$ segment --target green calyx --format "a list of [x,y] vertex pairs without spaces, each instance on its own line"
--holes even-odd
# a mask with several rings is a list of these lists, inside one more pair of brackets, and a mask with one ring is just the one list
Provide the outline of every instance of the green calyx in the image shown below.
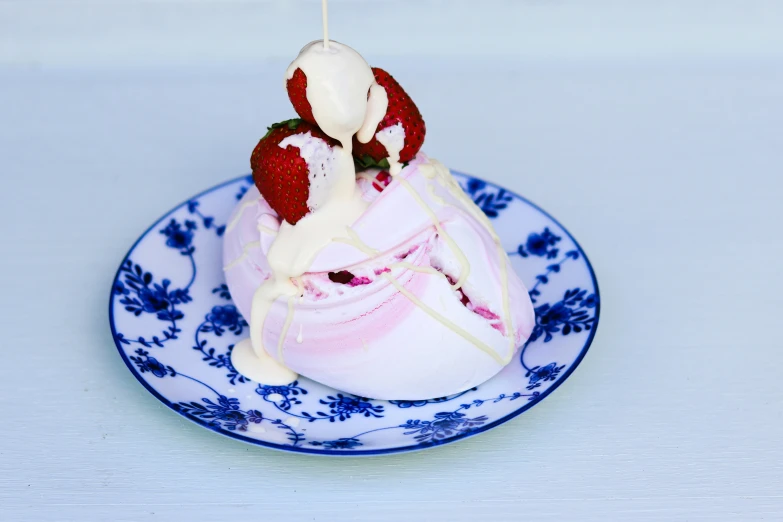
[[304,120],[297,118],[286,120],[281,122],[275,123],[268,127],[268,131],[262,138],[262,140],[268,137],[272,132],[274,130],[278,128],[286,127],[291,130],[295,130]]
[[377,162],[372,158],[366,154],[360,157],[354,157],[354,160],[357,166],[361,169],[375,168],[386,169],[390,169],[388,158],[384,158]]

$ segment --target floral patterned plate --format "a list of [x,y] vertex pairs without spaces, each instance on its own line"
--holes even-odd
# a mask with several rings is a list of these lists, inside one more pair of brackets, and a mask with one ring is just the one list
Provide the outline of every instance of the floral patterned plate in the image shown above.
[[535,308],[537,322],[531,337],[514,361],[490,381],[458,395],[419,401],[380,401],[349,395],[303,378],[284,386],[269,386],[246,380],[232,367],[229,355],[236,343],[248,336],[248,325],[232,303],[222,272],[222,236],[231,210],[253,181],[248,175],[216,186],[173,209],[147,230],[131,249],[120,266],[112,287],[109,311],[112,332],[119,354],[135,377],[161,402],[190,420],[213,431],[249,443],[292,452],[340,456],[383,454],[417,450],[462,439],[502,424],[540,402],[569,376],[585,355],[595,334],[600,310],[596,277],[583,251],[566,230],[543,210],[505,189],[459,173],[453,173],[466,191],[491,219],[508,250],[513,267],[528,286]]

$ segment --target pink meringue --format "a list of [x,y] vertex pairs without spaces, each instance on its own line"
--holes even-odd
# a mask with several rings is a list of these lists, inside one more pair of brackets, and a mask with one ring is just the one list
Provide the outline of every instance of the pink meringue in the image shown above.
[[[418,400],[455,394],[485,382],[508,364],[534,327],[534,311],[525,287],[514,272],[489,220],[463,192],[444,165],[421,154],[398,173],[381,193],[372,184],[373,173],[360,173],[356,186],[367,208],[339,237],[327,243],[312,260],[307,271],[293,280],[299,291],[295,297],[279,296],[268,308],[259,336],[272,363],[339,390],[369,398]],[[226,279],[234,301],[245,318],[251,319],[254,293],[272,275],[267,255],[282,223],[253,186],[239,202],[225,231],[224,264]],[[293,372],[278,379],[293,379]]]

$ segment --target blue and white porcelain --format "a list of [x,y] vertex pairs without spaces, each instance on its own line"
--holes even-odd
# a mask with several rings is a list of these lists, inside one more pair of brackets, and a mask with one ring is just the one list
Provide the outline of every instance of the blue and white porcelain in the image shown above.
[[383,401],[349,395],[302,377],[286,386],[268,386],[245,379],[232,366],[229,355],[236,343],[249,336],[248,325],[232,303],[222,272],[222,237],[232,208],[252,184],[252,177],[245,176],[214,187],[173,209],[146,231],[133,246],[119,268],[112,287],[109,311],[111,328],[118,351],[133,375],[160,401],[188,419],[215,432],[253,444],[293,452],[340,456],[384,454],[418,450],[463,439],[500,425],[542,401],[573,372],[589,348],[597,328],[600,306],[596,277],[581,247],[559,223],[531,202],[501,187],[454,172],[460,184],[492,221],[509,254],[512,265],[528,287],[536,311],[536,325],[531,336],[515,360],[487,383],[457,395],[420,401]]

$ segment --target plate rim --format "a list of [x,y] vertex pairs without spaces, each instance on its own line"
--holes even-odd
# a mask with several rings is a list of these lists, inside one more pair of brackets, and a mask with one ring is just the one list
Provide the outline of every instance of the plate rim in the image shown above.
[[113,278],[109,295],[108,318],[114,344],[126,366],[137,381],[149,392],[169,409],[190,421],[223,436],[255,446],[259,446],[283,452],[290,452],[308,455],[350,457],[375,456],[421,451],[457,442],[482,433],[508,422],[541,402],[570,377],[573,372],[582,362],[593,342],[600,322],[601,299],[597,278],[591,262],[582,247],[566,227],[550,214],[535,203],[511,190],[496,183],[453,169],[448,169],[453,173],[472,179],[479,179],[489,185],[506,191],[537,210],[558,225],[574,244],[584,260],[589,271],[596,295],[595,322],[578,356],[562,376],[547,389],[534,401],[529,401],[519,408],[494,421],[470,431],[436,443],[424,445],[420,443],[392,448],[344,451],[291,446],[264,441],[227,431],[219,427],[209,425],[206,421],[190,416],[174,408],[172,403],[153,388],[140,376],[117,340],[117,333],[114,320],[114,300],[113,286],[120,276],[120,270],[138,245],[153,229],[175,212],[191,201],[229,185],[248,178],[251,174],[239,176],[212,186],[180,202],[156,220],[140,234],[125,254]]

